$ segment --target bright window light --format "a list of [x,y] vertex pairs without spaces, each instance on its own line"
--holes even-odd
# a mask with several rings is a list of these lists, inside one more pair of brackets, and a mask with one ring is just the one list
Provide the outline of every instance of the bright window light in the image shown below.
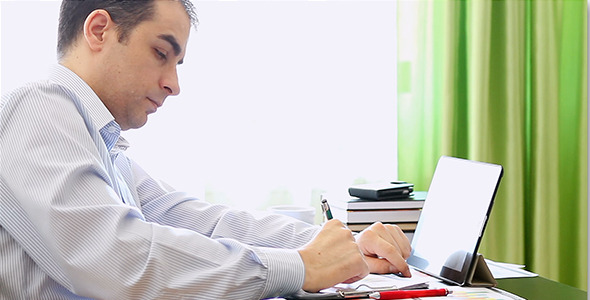
[[[262,209],[277,204],[317,205],[321,192],[344,192],[352,183],[397,179],[396,120],[396,5],[394,1],[195,1],[200,25],[191,34],[184,62],[178,69],[182,94],[167,99],[165,104],[142,129],[126,131],[123,135],[132,143],[127,154],[140,163],[149,173],[176,188],[212,202],[222,202],[243,209]],[[38,2],[35,7],[15,1],[2,3],[2,94],[28,81],[46,77],[48,66],[54,63],[59,2]]]

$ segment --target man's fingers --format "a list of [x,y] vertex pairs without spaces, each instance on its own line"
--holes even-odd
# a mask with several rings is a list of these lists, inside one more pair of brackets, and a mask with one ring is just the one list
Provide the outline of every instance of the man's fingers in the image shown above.
[[372,225],[372,230],[380,236],[383,239],[397,248],[404,259],[406,259],[410,256],[411,250],[410,244],[407,237],[399,227],[395,225],[389,224],[383,224],[379,222]]
[[367,246],[368,252],[375,254],[375,257],[367,257],[367,262],[372,272],[377,273],[396,273],[400,272],[405,276],[411,276],[408,265],[404,258],[401,254],[396,245],[389,243],[383,239],[379,239]]
[[398,268],[392,264],[387,260],[382,258],[370,257],[365,257],[366,261],[373,274],[374,273],[382,274],[393,273],[401,273],[405,277],[411,277],[411,273],[408,265],[404,263],[403,265]]
[[343,225],[340,221],[334,219],[325,223],[322,229],[312,241],[298,250],[305,266],[305,277],[303,287],[304,290],[314,292],[344,281],[354,281],[364,277],[370,272],[369,267],[365,260],[365,257],[359,248],[351,231]]
[[[395,241],[395,243],[400,251],[401,251],[402,257],[405,259],[409,258],[409,257],[411,253],[411,247],[408,239],[404,232],[397,226],[389,224],[385,224],[384,226],[390,230],[386,230]],[[404,242],[399,242],[402,241]]]
[[408,240],[404,233],[398,226],[387,224],[375,223],[366,230],[361,233],[357,240],[362,252],[366,255],[367,262],[371,271],[375,273],[397,273],[401,272],[404,276],[411,276],[408,265],[405,260],[411,254],[411,248]]

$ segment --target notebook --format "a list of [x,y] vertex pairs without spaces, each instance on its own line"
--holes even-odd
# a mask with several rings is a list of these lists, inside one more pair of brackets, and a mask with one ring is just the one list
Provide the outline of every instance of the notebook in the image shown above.
[[407,260],[408,264],[419,270],[436,277],[448,283],[466,286],[495,286],[495,281],[488,270],[482,256],[477,253],[503,172],[503,166],[446,156],[442,156],[438,161],[411,244],[412,248],[411,256]]

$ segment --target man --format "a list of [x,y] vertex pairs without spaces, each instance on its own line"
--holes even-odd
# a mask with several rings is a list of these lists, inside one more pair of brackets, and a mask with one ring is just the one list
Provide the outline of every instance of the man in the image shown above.
[[195,22],[193,9],[189,1],[160,0],[155,1],[64,1],[61,8],[58,41],[59,62],[48,81],[28,85],[3,97],[0,106],[0,276],[0,298],[53,299],[93,298],[110,299],[192,298],[199,299],[255,299],[291,294],[299,290],[317,291],[340,282],[352,282],[365,276],[370,272],[382,273],[399,272],[410,276],[405,260],[410,252],[408,240],[398,227],[377,223],[355,236],[337,220],[328,221],[322,228],[277,215],[259,217],[202,201],[163,187],[123,153],[128,144],[120,135],[121,131],[142,127],[168,96],[180,94],[176,69],[183,61],[191,25]]

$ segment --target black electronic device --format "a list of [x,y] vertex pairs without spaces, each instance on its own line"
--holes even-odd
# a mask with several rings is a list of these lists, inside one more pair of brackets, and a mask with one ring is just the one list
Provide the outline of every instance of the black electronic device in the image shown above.
[[350,196],[371,200],[388,200],[398,198],[404,198],[409,196],[413,191],[414,185],[410,183],[397,181],[395,182],[382,182],[362,184],[356,185],[349,187],[349,192]]
[[412,241],[412,251],[407,263],[417,269],[441,279],[446,282],[466,286],[495,286],[496,283],[482,256],[477,253],[503,172],[502,166],[498,165],[445,156],[442,156],[437,164]]

